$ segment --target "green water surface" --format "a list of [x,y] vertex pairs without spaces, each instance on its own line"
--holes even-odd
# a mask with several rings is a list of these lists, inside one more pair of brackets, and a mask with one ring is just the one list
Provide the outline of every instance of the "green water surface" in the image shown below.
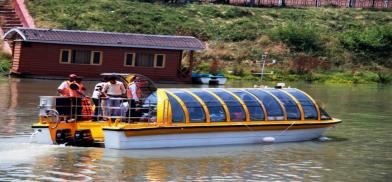
[[[323,84],[289,83],[288,85],[304,90],[316,99],[332,116],[344,120],[338,126],[329,130],[322,139],[312,141],[292,143],[225,146],[146,150],[113,150],[101,148],[87,148],[32,144],[28,142],[31,132],[30,126],[37,118],[38,95],[55,95],[57,86],[61,81],[38,80],[28,79],[10,79],[0,81],[0,181],[15,181],[19,180],[36,181],[60,181],[64,180],[85,181],[392,181],[392,85],[329,85]],[[232,87],[251,87],[253,83],[238,82],[226,85]],[[158,85],[162,87],[201,87],[198,85]],[[95,82],[86,82],[87,89],[91,90]]]

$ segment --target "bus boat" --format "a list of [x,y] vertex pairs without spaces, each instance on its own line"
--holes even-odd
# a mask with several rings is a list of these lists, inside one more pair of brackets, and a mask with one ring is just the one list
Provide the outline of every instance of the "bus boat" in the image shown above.
[[[113,149],[139,149],[208,146],[243,144],[251,144],[279,142],[291,142],[312,140],[321,137],[323,132],[341,122],[341,120],[330,117],[326,111],[319,106],[313,98],[306,93],[296,88],[194,88],[187,89],[179,88],[166,89],[154,87],[151,80],[147,79],[147,86],[142,88],[143,98],[135,102],[133,99],[119,98],[122,102],[119,107],[103,108],[110,111],[119,110],[121,114],[116,116],[108,116],[100,115],[98,121],[93,121],[91,114],[83,116],[83,110],[90,106],[82,103],[87,98],[74,98],[54,96],[40,96],[40,103],[39,121],[31,126],[34,131],[32,136],[34,142],[46,144],[61,144],[81,146],[100,146]],[[121,74],[126,85],[128,74]]]

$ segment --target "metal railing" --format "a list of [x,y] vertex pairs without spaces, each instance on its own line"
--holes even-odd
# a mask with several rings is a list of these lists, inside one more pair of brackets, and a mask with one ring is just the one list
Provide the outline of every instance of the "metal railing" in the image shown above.
[[[67,122],[84,121],[88,120],[99,121],[111,121],[131,123],[141,122],[145,122],[152,123],[156,122],[156,114],[157,116],[156,104],[148,100],[141,99],[137,100],[124,98],[113,98],[99,99],[94,101],[94,105],[89,98],[70,98],[67,100],[67,104],[56,104],[50,105],[40,106],[40,123],[51,122],[59,122],[63,121]],[[56,115],[50,114],[56,111]]]

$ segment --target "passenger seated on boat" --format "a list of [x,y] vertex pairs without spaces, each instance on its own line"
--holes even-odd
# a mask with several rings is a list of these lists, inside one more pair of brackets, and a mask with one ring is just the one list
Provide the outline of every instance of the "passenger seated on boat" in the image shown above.
[[244,121],[244,116],[242,112],[236,112],[232,115],[235,117],[231,118],[232,121]]
[[142,110],[147,110],[147,112],[143,112],[140,118],[140,122],[156,122],[156,108],[146,108]]
[[268,116],[268,118],[266,119],[271,120],[284,120],[284,116]]
[[221,108],[217,107],[213,107],[209,109],[210,113],[210,120],[213,121],[225,121],[226,117],[224,112]]
[[140,102],[138,102],[133,99],[128,99],[122,103],[121,104],[120,109],[121,107],[121,117],[123,122],[134,122],[139,121],[142,114],[140,107]]
[[202,108],[196,107],[189,107],[188,110],[190,116],[191,122],[204,122],[205,120],[205,115],[203,111],[202,112]]

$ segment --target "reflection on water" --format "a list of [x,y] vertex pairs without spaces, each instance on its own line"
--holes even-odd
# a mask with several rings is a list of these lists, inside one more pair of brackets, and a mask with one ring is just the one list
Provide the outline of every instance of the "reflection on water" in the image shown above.
[[[284,181],[387,181],[391,179],[392,163],[392,156],[391,152],[392,144],[390,128],[392,130],[392,86],[360,85],[354,86],[294,83],[290,85],[300,88],[316,98],[332,115],[345,121],[326,133],[327,138],[316,141],[262,145],[246,145],[148,150],[113,150],[101,148],[82,148],[32,144],[28,143],[31,131],[30,126],[36,119],[38,95],[54,95],[59,81],[22,79],[0,80],[0,181],[28,180],[33,181],[61,181],[65,180],[74,181],[177,181],[238,181],[249,180],[260,181],[264,180],[269,181],[275,180]],[[232,87],[251,87],[253,83],[233,83]],[[161,87],[189,87],[190,85],[159,85]],[[87,82],[86,87],[91,91],[95,82]],[[195,87],[201,85],[191,85]]]

